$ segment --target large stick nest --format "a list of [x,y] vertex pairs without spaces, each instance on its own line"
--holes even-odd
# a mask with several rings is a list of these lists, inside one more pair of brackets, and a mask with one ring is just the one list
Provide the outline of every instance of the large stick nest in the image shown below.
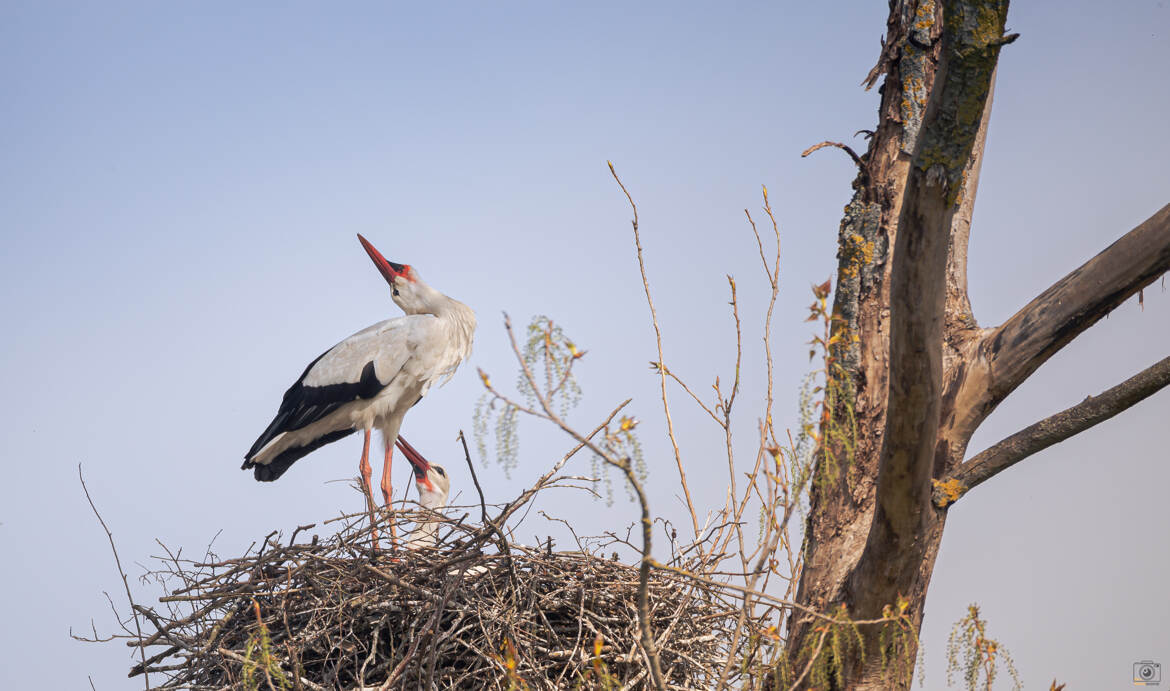
[[[237,559],[171,560],[152,574],[168,588],[161,607],[134,606],[146,629],[128,644],[143,651],[144,662],[131,669],[131,677],[149,671],[155,686],[161,673],[166,681],[158,688],[363,689],[463,689],[646,688],[647,667],[636,612],[639,584],[638,568],[586,549],[564,552],[508,544],[499,530],[445,519],[434,548],[390,550],[371,553],[371,532],[366,513],[336,518],[342,529],[331,537],[306,539],[312,526],[299,527],[286,542],[275,533]],[[665,679],[673,688],[707,688],[713,686],[729,656],[736,657],[729,645],[743,604],[733,592],[658,569],[651,574],[648,591],[653,629]],[[404,533],[411,516],[398,511],[399,533]],[[384,537],[392,519],[383,518],[378,524]]]

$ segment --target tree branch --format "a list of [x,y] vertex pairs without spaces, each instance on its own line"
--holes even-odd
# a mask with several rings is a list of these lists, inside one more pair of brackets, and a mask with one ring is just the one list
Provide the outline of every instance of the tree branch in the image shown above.
[[868,181],[868,169],[864,161],[851,147],[839,142],[828,141],[824,141],[820,143],[812,146],[802,152],[800,157],[804,158],[816,151],[826,147],[834,147],[842,150],[849,155],[858,168],[864,180]]
[[637,594],[637,617],[641,636],[640,641],[647,660],[651,679],[657,691],[667,691],[656,642],[653,634],[649,602],[649,578],[652,561],[652,533],[653,523],[649,510],[646,496],[633,469],[629,456],[622,458],[618,466],[635,492],[640,506],[641,514],[642,537],[641,558],[639,565],[639,584]]
[[955,502],[973,488],[1022,460],[1034,454],[1115,416],[1170,384],[1170,356],[1095,397],[1090,396],[1080,403],[1044,419],[1006,438],[967,461],[934,485],[933,500],[936,506],[943,509]]
[[948,338],[957,330],[977,327],[971,306],[968,289],[968,250],[975,200],[977,195],[994,97],[996,74],[993,70],[984,110],[968,162],[963,177],[963,184],[958,209],[952,221],[947,271],[946,326]]
[[665,366],[660,325],[657,319],[656,310],[651,295],[643,257],[643,251],[640,239],[637,207],[632,197],[620,179],[612,162],[606,161],[612,175],[627,198],[633,213],[632,226],[635,242],[637,256],[645,293],[651,314],[651,319],[656,335],[660,381],[660,390],[668,433],[674,453],[682,490],[692,522],[694,533],[697,539],[701,532],[696,511],[690,494],[685,471],[681,459],[681,454],[677,441],[667,395]]
[[990,379],[985,412],[989,412],[1051,356],[1123,302],[1170,269],[1170,203],[1093,258],[1055,283],[985,337],[980,349],[989,363]]

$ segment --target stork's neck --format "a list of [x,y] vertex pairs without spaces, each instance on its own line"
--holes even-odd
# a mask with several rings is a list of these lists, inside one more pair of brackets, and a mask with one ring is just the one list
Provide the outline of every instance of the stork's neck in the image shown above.
[[419,503],[424,508],[434,511],[438,511],[446,506],[447,496],[442,488],[435,490],[427,490],[420,485],[417,487],[420,496]]
[[442,294],[434,291],[437,298],[432,304],[432,313],[441,318],[445,319],[465,321],[470,321],[474,329],[475,318],[474,313],[470,307],[459,301]]
[[462,353],[461,359],[469,355],[476,325],[476,318],[472,309],[463,303],[433,290],[435,298],[430,305],[431,313],[452,327],[452,332],[459,344],[459,349]]
[[437,541],[438,523],[431,521],[418,526],[410,535],[405,545],[406,549],[417,549],[423,547],[436,547]]
[[474,314],[468,306],[456,300],[445,295],[419,280],[415,282],[414,291],[417,297],[417,304],[411,305],[401,305],[408,314],[433,314],[441,318],[448,319],[466,318],[468,314],[474,323]]
[[[411,534],[407,542],[407,549],[416,549],[420,547],[432,547],[437,544],[439,523],[433,518],[429,518],[424,522],[419,524]],[[421,484],[417,486],[420,497],[420,505],[429,510],[438,511],[445,507],[447,499],[446,492],[441,489],[437,490],[428,490]]]

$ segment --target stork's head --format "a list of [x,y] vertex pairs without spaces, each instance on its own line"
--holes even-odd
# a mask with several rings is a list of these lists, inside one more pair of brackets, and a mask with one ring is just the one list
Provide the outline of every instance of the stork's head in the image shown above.
[[421,459],[409,459],[412,464],[414,472],[416,487],[419,493],[419,503],[426,508],[437,509],[445,507],[449,494],[450,480],[444,468],[436,464],[430,464]]
[[391,288],[393,301],[407,314],[424,314],[435,312],[433,303],[438,293],[421,281],[413,266],[387,261],[375,247],[359,233],[358,239]]

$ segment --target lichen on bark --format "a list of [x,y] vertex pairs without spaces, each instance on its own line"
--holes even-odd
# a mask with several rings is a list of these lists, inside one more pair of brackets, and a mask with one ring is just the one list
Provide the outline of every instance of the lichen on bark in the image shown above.
[[1003,33],[1007,7],[1007,1],[975,3],[951,0],[945,6],[946,19],[943,31],[944,50],[948,55],[946,84],[933,105],[936,115],[934,126],[923,133],[914,164],[919,171],[930,176],[931,181],[946,186],[949,203],[955,204],[963,186],[963,176],[982,115],[1001,47],[1012,40],[1014,36],[1005,37]]
[[929,96],[928,81],[928,70],[933,71],[932,61],[932,30],[938,17],[935,0],[924,0],[918,4],[902,49],[902,57],[898,64],[901,74],[902,97],[900,111],[903,127],[902,151],[907,154],[913,154]]
[[[834,313],[840,320],[836,327],[850,336],[861,332],[858,322],[862,296],[868,293],[881,278],[887,251],[887,237],[880,229],[882,211],[880,203],[863,201],[863,190],[858,189],[847,205],[839,228],[838,247],[838,282],[834,305]],[[860,354],[859,345],[853,337],[843,339],[839,354],[841,365],[851,373],[855,374],[859,363]]]

